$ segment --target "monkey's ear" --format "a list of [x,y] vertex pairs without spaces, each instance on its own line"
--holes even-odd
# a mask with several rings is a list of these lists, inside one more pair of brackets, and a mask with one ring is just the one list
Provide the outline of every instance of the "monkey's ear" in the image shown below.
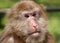
[[47,43],[54,43],[54,38],[48,31],[46,38],[47,36]]
[[46,11],[46,6],[42,5],[44,4],[39,4],[39,5],[42,9],[42,10]]
[[11,14],[12,17],[12,12],[10,8],[7,12],[7,13],[8,18]]

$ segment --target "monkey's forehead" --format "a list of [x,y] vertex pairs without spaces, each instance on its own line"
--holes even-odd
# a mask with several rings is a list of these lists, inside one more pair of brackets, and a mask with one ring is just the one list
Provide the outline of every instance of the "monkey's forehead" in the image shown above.
[[32,1],[24,1],[16,3],[13,7],[14,8],[18,10],[26,10],[24,9],[28,10],[31,10],[37,7],[38,8],[40,8],[40,6],[36,3]]
[[[31,10],[26,11],[28,10],[23,10],[23,14],[29,13],[38,12],[41,10],[39,8],[35,8]],[[22,12],[21,10],[20,12]]]

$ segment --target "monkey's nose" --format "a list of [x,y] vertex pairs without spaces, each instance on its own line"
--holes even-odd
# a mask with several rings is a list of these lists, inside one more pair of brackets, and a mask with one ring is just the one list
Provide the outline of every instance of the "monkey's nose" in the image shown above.
[[29,23],[30,31],[36,31],[38,28],[38,26],[35,20],[31,20]]
[[34,28],[31,29],[37,29],[38,27],[39,26],[35,23],[32,23],[32,27]]

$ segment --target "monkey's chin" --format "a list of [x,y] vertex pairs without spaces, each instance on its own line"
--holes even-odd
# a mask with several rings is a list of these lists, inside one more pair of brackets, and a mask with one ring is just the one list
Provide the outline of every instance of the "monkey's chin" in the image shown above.
[[34,38],[36,38],[40,36],[40,34],[38,33],[34,33],[30,35]]

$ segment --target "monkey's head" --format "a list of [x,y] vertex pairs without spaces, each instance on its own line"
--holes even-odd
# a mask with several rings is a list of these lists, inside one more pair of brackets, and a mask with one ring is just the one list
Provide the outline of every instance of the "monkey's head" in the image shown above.
[[31,42],[31,39],[41,41],[45,38],[45,35],[47,31],[47,29],[48,19],[47,21],[45,10],[42,4],[39,4],[41,5],[34,3],[36,2],[30,1],[24,1],[22,2],[23,1],[19,2],[12,7],[8,14],[9,15],[8,18],[8,23],[12,29],[14,34],[15,32],[17,36],[19,36],[24,37],[22,36],[27,37],[26,40],[26,42],[29,42],[29,39]]

